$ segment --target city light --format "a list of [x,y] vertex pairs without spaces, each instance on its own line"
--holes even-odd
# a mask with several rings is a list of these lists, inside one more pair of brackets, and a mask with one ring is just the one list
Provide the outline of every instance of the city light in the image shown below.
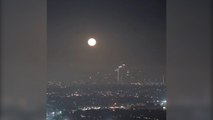
[[168,101],[164,100],[162,101],[161,102],[161,106],[164,106],[168,103],[166,102]]

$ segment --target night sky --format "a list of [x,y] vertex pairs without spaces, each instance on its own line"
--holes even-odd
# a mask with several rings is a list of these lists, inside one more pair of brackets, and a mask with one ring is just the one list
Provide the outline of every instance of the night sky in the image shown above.
[[[134,68],[142,69],[144,67],[156,70],[160,72],[164,72],[166,63],[166,0],[47,0],[47,27],[48,39],[47,43],[48,51],[48,80],[54,80],[69,81],[83,79],[93,73],[98,71],[105,72],[112,72],[119,65],[123,63]],[[97,40],[97,45],[93,47],[88,46],[87,40],[92,37]]]

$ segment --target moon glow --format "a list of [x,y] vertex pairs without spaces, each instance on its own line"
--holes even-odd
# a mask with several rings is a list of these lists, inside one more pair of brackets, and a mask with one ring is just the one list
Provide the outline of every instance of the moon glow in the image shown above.
[[95,46],[96,44],[96,40],[94,38],[90,38],[88,41],[88,45],[91,46]]

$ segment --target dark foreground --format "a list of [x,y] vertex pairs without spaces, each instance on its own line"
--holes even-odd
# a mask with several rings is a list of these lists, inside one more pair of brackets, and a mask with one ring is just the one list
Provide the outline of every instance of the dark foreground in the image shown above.
[[57,115],[55,115],[55,117],[50,118],[50,116],[49,115],[49,119],[54,120],[166,120],[166,110],[132,110],[116,110],[103,109],[99,110],[93,110],[81,111],[83,110],[75,111],[74,113],[71,111],[67,111]]

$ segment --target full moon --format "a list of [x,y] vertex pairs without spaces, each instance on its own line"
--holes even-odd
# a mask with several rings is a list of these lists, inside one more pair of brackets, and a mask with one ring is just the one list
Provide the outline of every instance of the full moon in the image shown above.
[[94,38],[90,38],[88,41],[88,45],[91,46],[95,46],[96,44],[96,40]]

